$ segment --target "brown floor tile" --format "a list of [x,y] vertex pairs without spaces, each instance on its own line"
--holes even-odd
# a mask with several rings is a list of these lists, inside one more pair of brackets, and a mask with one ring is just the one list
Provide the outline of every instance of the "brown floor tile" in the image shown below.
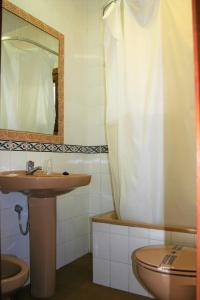
[[[53,300],[146,300],[151,299],[144,297],[102,286],[92,283],[92,256],[89,254],[83,257],[64,267],[58,270],[56,276],[57,276],[56,291],[55,295],[48,299]],[[30,296],[30,288],[26,287],[17,293],[16,300],[38,299]]]

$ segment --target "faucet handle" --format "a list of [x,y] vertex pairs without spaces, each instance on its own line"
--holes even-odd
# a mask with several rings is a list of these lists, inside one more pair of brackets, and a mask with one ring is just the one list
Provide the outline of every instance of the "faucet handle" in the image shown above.
[[26,171],[31,171],[34,167],[34,162],[30,160],[26,162]]

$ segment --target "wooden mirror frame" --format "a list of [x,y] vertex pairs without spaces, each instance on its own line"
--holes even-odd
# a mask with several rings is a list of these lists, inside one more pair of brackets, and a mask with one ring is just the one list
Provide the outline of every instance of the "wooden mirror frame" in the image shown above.
[[8,130],[0,129],[0,139],[7,140],[12,140],[32,142],[56,143],[60,144],[64,142],[64,35],[60,33],[54,29],[13,4],[6,0],[3,0],[2,7],[8,11],[14,14],[38,28],[51,35],[59,40],[59,63],[58,70],[59,68],[58,77],[58,134],[54,135],[39,133],[22,131]]

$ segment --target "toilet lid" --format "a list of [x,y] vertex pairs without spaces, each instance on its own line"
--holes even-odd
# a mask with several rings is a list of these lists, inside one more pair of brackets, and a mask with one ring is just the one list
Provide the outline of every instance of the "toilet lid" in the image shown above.
[[134,252],[133,256],[140,262],[144,264],[148,267],[154,268],[158,271],[166,272],[169,273],[170,271],[187,272],[196,272],[196,249],[194,248],[178,245],[172,245],[168,246],[147,246],[139,249]]

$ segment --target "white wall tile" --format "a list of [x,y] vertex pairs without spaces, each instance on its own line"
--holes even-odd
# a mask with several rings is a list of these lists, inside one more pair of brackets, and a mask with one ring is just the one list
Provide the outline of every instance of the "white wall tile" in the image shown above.
[[27,157],[27,153],[23,151],[21,152],[20,150],[19,152],[15,151],[11,151],[10,156],[10,168],[14,170],[24,170],[26,167]]
[[102,153],[100,157],[101,157],[101,174],[109,174],[110,176],[109,162],[109,158],[107,153]]
[[[51,157],[53,166],[53,170],[54,172],[58,172],[62,173],[67,170],[67,155],[64,153],[52,153]],[[44,166],[44,161],[42,163]],[[45,157],[44,158],[45,160]]]
[[84,193],[84,192],[80,194],[82,195],[79,195],[79,201],[78,199],[79,204],[79,208],[78,213],[81,215],[88,215],[89,211],[89,194],[88,192]]
[[74,153],[66,153],[65,156],[66,154],[65,162],[64,160],[64,165],[66,165],[66,170],[70,173],[76,173],[77,171],[80,172],[82,167],[82,158],[80,154]]
[[75,196],[73,192],[73,191],[69,193],[64,195],[63,196],[61,202],[62,200],[62,220],[67,220],[68,218],[72,218],[77,216],[77,209],[78,203],[76,203],[74,196]]
[[112,225],[104,223],[93,222],[93,230],[94,234],[96,232],[100,232],[109,233],[110,231],[110,226]]
[[149,240],[149,245],[153,246],[154,245],[162,245],[171,244],[169,243],[168,243],[165,241],[151,240]]
[[12,203],[11,209],[15,210],[14,209],[16,204],[18,204],[22,206],[23,208],[22,215],[25,212],[27,212],[28,206],[27,200],[27,196],[21,193],[15,192],[11,192],[13,193],[9,193],[10,200]]
[[[72,192],[75,194],[80,195],[80,194],[89,192],[89,185],[85,186],[81,186],[77,188]],[[79,173],[84,173],[82,171],[80,172],[79,170]]]
[[110,282],[111,287],[117,289],[121,290],[128,291],[128,280],[129,268],[128,264],[126,264],[115,262],[111,262],[110,265],[111,278]]
[[18,235],[7,237],[6,242],[6,254],[10,254],[15,255],[23,260],[29,257],[29,236],[23,236],[19,234]]
[[110,286],[110,262],[106,260],[95,258],[93,260],[93,282],[104,286]]
[[13,203],[11,200],[10,193],[9,194],[5,194],[1,192],[0,193],[0,209],[8,209],[8,208],[10,209],[12,207]]
[[74,250],[75,244],[74,246],[74,241],[70,241],[68,242],[63,244],[63,260],[62,264],[64,265],[69,263],[73,261],[74,259]]
[[62,242],[65,243],[71,241],[69,240],[73,240],[74,235],[73,226],[73,219],[70,219],[62,221]]
[[96,194],[96,193],[100,193],[101,191],[101,175],[99,174],[93,174],[91,179],[90,186],[89,185],[90,192],[92,192]]
[[65,243],[66,242],[69,240],[71,240],[79,238],[84,235],[89,235],[88,218],[86,215],[85,217],[81,216],[79,217],[71,218],[62,222],[63,235],[63,239]]
[[1,220],[1,237],[4,238],[8,236],[12,236],[18,234],[19,232],[19,230],[17,216],[11,209],[4,209],[3,211],[2,209]]
[[102,197],[100,192],[98,193],[90,192],[89,197],[89,213],[93,215],[94,216],[99,214],[102,213],[102,205],[101,201]]
[[16,253],[14,252],[16,245],[16,241],[18,237],[18,235],[14,236],[10,236],[6,237],[5,254],[9,254],[8,255],[12,254],[16,255]]
[[97,174],[95,173],[99,174],[100,173],[101,163],[101,158],[100,154],[96,154],[90,155],[91,154],[86,154],[85,153],[83,162],[84,166],[84,171],[92,175],[93,174]]
[[129,240],[129,264],[132,264],[132,260],[131,258],[132,254],[136,249],[149,245],[149,240],[144,238],[142,238],[130,237]]
[[103,174],[105,175],[101,176],[101,190],[103,195],[112,195],[111,179],[109,174]]
[[24,259],[28,257],[29,257],[29,235],[23,236],[21,235],[22,234],[18,235],[15,251],[14,252],[19,258]]
[[56,250],[56,269],[58,269],[62,267],[63,265],[63,248],[62,244],[58,244],[60,245],[57,245]]
[[110,237],[108,233],[100,232],[95,232],[95,234],[93,234],[93,254],[95,258],[100,258],[109,260],[110,258]]
[[1,209],[9,209],[13,211],[14,211],[15,206],[16,204],[20,204],[23,208],[22,214],[24,214],[24,212],[27,212],[27,197],[24,195],[20,193],[7,193],[9,194],[0,193],[0,205]]
[[171,232],[162,230],[159,230],[149,229],[149,244],[154,245],[160,244],[162,245],[171,244]]
[[88,234],[88,216],[81,216],[73,219],[73,224],[75,232],[75,237],[77,238]]
[[[64,234],[65,234],[64,241],[68,241],[69,240],[71,241],[75,239],[76,238],[77,238],[74,226],[74,218],[71,218],[66,221],[64,221],[63,226],[64,224],[63,233]],[[68,238],[68,239],[65,238],[69,237]],[[65,229],[65,233],[64,232]]]
[[88,235],[84,235],[86,236],[83,236],[79,238],[74,240],[74,252],[75,256],[74,259],[76,259],[88,253]]
[[130,237],[143,238],[149,238],[149,229],[145,228],[133,227],[129,227],[129,235]]
[[56,228],[56,241],[57,245],[62,243],[63,235],[62,237],[63,233],[63,227],[62,229],[63,222],[59,221],[57,221]]
[[0,156],[0,169],[1,171],[10,170],[10,151],[1,151]]
[[128,236],[128,231],[129,227],[128,226],[116,225],[110,225],[110,233],[120,235],[124,235]]
[[[73,211],[73,215],[72,216],[72,211],[70,212],[69,213],[70,217],[74,216],[75,217],[81,216],[88,215],[89,207],[89,196],[87,191],[79,191],[82,189],[77,189],[77,191],[73,191],[73,192],[70,196],[72,203]],[[66,201],[68,201],[67,199],[66,197]],[[67,203],[66,204],[67,206]]]
[[154,240],[161,241],[165,241],[166,235],[166,231],[163,230],[149,229],[149,238]]
[[134,271],[133,273],[132,265],[129,265],[129,292],[140,295],[148,297],[149,295],[148,291],[143,287],[141,283],[137,278],[135,275]]
[[150,234],[149,245],[167,245],[171,244],[171,232],[167,231],[164,231],[158,230],[158,233],[155,232],[155,234],[151,232]]
[[1,246],[0,244],[1,248],[1,254],[6,254],[6,249],[7,247],[6,246],[7,242],[6,244],[7,240],[7,238],[3,238],[1,235]]
[[128,264],[128,236],[122,235],[111,234],[110,237],[110,257],[112,261],[120,262]]
[[57,196],[56,203],[56,213],[57,221],[61,221],[62,219],[63,214],[62,205],[62,196]]

